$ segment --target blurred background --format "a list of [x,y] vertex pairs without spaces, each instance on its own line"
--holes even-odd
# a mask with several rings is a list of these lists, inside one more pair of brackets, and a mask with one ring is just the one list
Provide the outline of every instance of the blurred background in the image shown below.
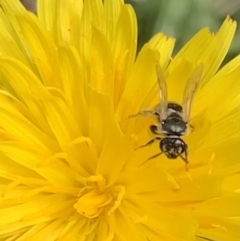
[[[161,31],[177,39],[175,50],[176,53],[184,44],[188,40],[199,30],[207,25],[212,31],[216,31],[228,14],[240,24],[240,0],[165,0],[125,0],[125,2],[131,4],[134,8],[136,12],[139,25],[139,49],[146,42],[157,32]],[[228,61],[240,53],[240,28],[238,27],[236,36],[226,59]],[[21,0],[27,9],[36,12],[36,0]]]

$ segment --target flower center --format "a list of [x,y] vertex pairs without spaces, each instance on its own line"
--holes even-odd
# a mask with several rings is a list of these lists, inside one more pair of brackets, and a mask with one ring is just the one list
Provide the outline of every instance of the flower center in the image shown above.
[[89,184],[82,188],[80,192],[79,197],[77,201],[74,205],[74,207],[77,211],[79,213],[84,216],[88,218],[95,218],[101,215],[111,215],[118,207],[121,203],[122,199],[125,194],[125,187],[121,185],[114,186],[110,187],[107,187],[105,179],[101,176],[91,176],[88,180]]

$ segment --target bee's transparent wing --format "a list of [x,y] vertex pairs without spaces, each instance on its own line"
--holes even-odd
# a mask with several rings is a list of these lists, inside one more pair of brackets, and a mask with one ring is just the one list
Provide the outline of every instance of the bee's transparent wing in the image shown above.
[[185,91],[184,91],[182,107],[183,107],[183,120],[186,122],[188,122],[190,117],[191,107],[193,99],[200,82],[202,76],[203,70],[203,66],[201,63],[195,70],[193,74],[188,80],[186,84]]
[[157,78],[159,87],[159,91],[160,103],[157,107],[160,113],[159,112],[161,121],[162,120],[165,120],[167,117],[167,112],[168,102],[167,97],[167,88],[165,78],[163,72],[158,62],[156,66]]

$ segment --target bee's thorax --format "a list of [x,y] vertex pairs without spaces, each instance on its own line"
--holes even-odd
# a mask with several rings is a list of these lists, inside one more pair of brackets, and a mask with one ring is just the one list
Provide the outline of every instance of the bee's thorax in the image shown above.
[[165,119],[167,120],[162,121],[162,130],[164,134],[169,135],[175,135],[179,136],[183,135],[186,131],[187,127],[187,125],[183,120],[181,116],[177,113],[172,113]]

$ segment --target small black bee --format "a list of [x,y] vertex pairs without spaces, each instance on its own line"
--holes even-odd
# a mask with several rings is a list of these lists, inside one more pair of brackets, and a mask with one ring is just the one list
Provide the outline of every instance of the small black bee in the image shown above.
[[183,97],[183,101],[182,105],[173,102],[169,102],[167,98],[167,91],[166,82],[159,63],[156,68],[159,87],[160,103],[153,109],[140,111],[138,114],[129,117],[133,117],[140,114],[141,115],[153,116],[156,118],[158,125],[151,125],[150,128],[151,132],[157,135],[164,136],[162,137],[156,137],[144,145],[137,148],[138,149],[149,145],[156,141],[159,141],[159,145],[161,152],[149,158],[152,159],[157,157],[162,154],[164,154],[170,159],[175,159],[179,157],[186,163],[186,170],[188,163],[188,147],[186,143],[180,138],[187,133],[190,126],[189,122],[192,100],[199,84],[202,74],[203,68],[200,64],[196,69],[193,74],[189,79],[187,83]]

